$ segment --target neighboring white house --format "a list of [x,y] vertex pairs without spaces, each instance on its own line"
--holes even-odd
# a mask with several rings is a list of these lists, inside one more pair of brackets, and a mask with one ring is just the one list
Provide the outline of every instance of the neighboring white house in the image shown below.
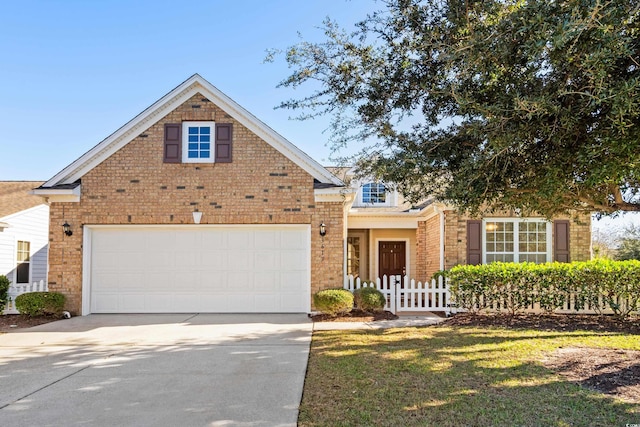
[[10,280],[12,285],[27,284],[43,280],[46,284],[48,269],[49,207],[42,197],[31,195],[30,190],[39,186],[43,182],[29,181],[0,181],[0,275],[5,275]]

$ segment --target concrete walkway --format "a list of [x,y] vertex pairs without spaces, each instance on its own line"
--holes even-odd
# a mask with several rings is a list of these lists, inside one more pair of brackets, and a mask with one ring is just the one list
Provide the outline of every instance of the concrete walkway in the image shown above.
[[306,315],[247,315],[168,314],[164,315],[93,315],[55,322],[0,336],[0,417],[3,425],[15,427],[41,425],[156,426],[295,426],[304,382],[313,325]]

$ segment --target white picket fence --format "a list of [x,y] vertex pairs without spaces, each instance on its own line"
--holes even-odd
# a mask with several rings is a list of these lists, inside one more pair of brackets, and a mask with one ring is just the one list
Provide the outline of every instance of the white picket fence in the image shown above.
[[367,282],[349,275],[345,277],[344,288],[351,291],[364,287],[373,287],[377,289],[385,295],[387,302],[384,309],[393,313],[402,312],[443,312],[448,316],[456,307],[451,307],[450,300],[450,295],[447,282],[443,277],[422,283],[406,276],[402,277],[398,276],[394,276],[378,278],[375,282],[371,281]]
[[[386,304],[384,309],[395,314],[399,312],[443,312],[448,315],[467,310],[457,305],[451,298],[449,281],[441,277],[423,283],[410,279],[406,276],[385,276],[374,281],[366,282],[352,276],[346,276],[344,283],[344,288],[352,292],[356,289],[364,287],[374,287],[386,296]],[[604,297],[592,304],[583,304],[581,309],[575,294],[567,294],[563,300],[564,304],[553,313],[578,314],[613,314],[613,310],[609,306]],[[471,301],[467,301],[461,305],[473,311],[500,312],[510,312],[510,304],[505,300],[489,300],[480,295],[473,296]],[[517,311],[528,313],[545,313],[537,302],[526,307],[522,307]],[[629,306],[630,301],[617,301],[618,305]]]
[[32,292],[39,292],[48,291],[48,285],[45,280],[41,280],[41,281],[30,284],[24,284],[10,285],[8,289],[8,294],[7,303],[5,308],[3,314],[19,314],[19,311],[15,307],[15,301],[16,297],[22,294]]

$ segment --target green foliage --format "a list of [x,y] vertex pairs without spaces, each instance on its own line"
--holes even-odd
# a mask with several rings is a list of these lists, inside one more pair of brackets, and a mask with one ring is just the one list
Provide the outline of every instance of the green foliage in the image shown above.
[[316,309],[324,313],[334,316],[341,314],[350,312],[353,308],[354,298],[353,294],[347,290],[343,289],[328,289],[326,290],[322,290],[314,294],[313,299],[314,305]]
[[20,313],[30,316],[42,316],[51,315],[60,316],[63,310],[65,301],[65,297],[63,294],[55,292],[30,292],[18,296],[15,301],[16,307]]
[[332,117],[332,143],[337,150],[357,141],[364,146],[355,157],[361,174],[395,184],[412,204],[431,196],[466,210],[521,208],[523,213],[536,211],[549,217],[572,210],[607,213],[621,210],[640,211],[640,26],[640,4],[639,0],[583,1],[510,0],[462,1],[386,0],[381,11],[367,16],[349,34],[331,20],[324,21],[324,41],[317,43],[303,41],[289,48],[284,55],[293,73],[279,85],[299,89],[304,84],[314,91],[280,104],[280,108],[298,109],[302,120],[325,114]]
[[354,302],[356,307],[362,310],[376,312],[382,311],[386,303],[385,295],[378,290],[372,287],[364,287],[357,289],[353,292]]
[[2,275],[0,275],[0,312],[1,314],[6,305],[8,294],[8,289],[11,282],[9,280],[6,276]]
[[624,229],[624,237],[620,238],[620,243],[616,252],[615,259],[620,260],[640,260],[640,226],[630,226]]
[[540,309],[550,311],[565,308],[572,310],[591,309],[597,312],[610,308],[617,315],[624,317],[640,309],[640,261],[615,261],[601,259],[587,262],[534,264],[530,263],[494,263],[482,265],[457,266],[445,273],[451,282],[451,291],[454,299],[459,307],[470,310],[494,309],[507,311],[514,313],[539,305]]

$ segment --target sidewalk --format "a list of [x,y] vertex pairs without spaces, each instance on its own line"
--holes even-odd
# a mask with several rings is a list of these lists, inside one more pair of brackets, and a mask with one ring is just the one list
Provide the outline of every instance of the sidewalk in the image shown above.
[[434,315],[429,316],[402,316],[398,319],[392,320],[386,320],[366,322],[314,322],[313,327],[313,331],[343,330],[364,329],[381,329],[407,327],[416,327],[433,325],[442,322],[444,318]]

